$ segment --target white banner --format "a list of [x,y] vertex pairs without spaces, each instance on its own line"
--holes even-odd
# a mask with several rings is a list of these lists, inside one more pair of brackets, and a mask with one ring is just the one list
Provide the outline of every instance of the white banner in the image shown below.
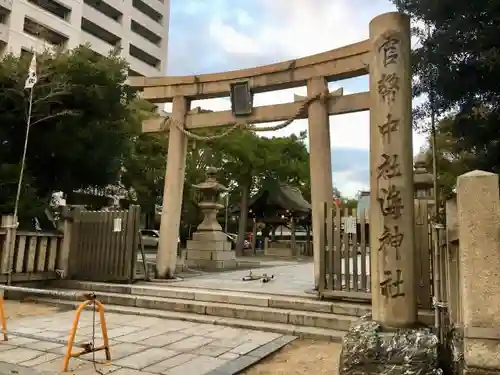
[[36,54],[34,53],[29,67],[28,76],[25,82],[25,89],[32,89],[37,82],[37,67]]

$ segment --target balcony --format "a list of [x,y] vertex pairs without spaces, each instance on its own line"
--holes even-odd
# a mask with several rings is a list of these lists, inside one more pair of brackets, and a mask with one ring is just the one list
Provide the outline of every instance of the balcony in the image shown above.
[[27,7],[31,8],[33,12],[29,12],[28,14],[36,14],[36,23],[40,24],[47,28],[52,30],[57,33],[63,35],[68,38],[75,34],[76,30],[70,23],[63,19],[53,14],[43,10],[43,9],[36,5],[31,3],[27,3]]
[[164,57],[162,54],[161,48],[153,44],[149,41],[141,36],[133,32],[131,32],[130,34],[129,32],[130,43],[135,46],[139,47],[140,49],[153,57],[157,58],[161,61]]
[[[26,17],[24,19],[23,31],[24,33],[41,41],[43,41],[53,46],[61,46],[65,47],[69,37],[68,38],[69,33],[65,35],[56,30],[45,26],[44,23],[40,23],[30,18]],[[39,16],[39,20],[43,19]]]
[[[83,0],[84,6],[88,6],[88,7],[93,9],[99,13],[116,22],[120,23],[122,22],[123,14],[122,10],[114,7],[104,0]],[[114,6],[115,5],[123,5],[115,2]]]
[[157,5],[159,4],[147,4],[149,3],[142,1],[144,0],[132,0],[132,5],[133,7],[149,17],[152,20],[158,23],[163,23],[163,7],[158,7]]
[[0,8],[3,8],[9,10],[7,11],[11,11],[12,10],[13,0],[0,0]]
[[139,74],[143,76],[150,77],[155,77],[162,76],[162,74],[159,69],[153,67],[132,56],[128,56],[127,59],[129,63],[130,67],[130,69]]
[[168,34],[168,29],[161,24],[157,23],[152,20],[146,15],[140,11],[134,8],[131,8],[131,18],[143,26],[148,28],[154,33],[164,38]]
[[123,33],[122,25],[120,23],[100,12],[94,8],[86,4],[83,4],[82,15],[83,18],[90,20],[97,25],[115,35],[122,35]]
[[63,20],[70,21],[71,12],[71,8],[65,6],[59,2],[52,0],[28,0],[28,2],[41,9]]
[[153,9],[160,14],[161,14],[162,18],[162,19],[157,21],[157,22],[162,23],[164,19],[168,17],[169,16],[168,12],[167,14],[164,13],[169,11],[169,7],[165,5],[163,1],[157,0],[140,0],[150,8]]
[[143,26],[134,20],[133,19],[131,20],[130,29],[131,31],[141,36],[153,44],[153,45],[160,46],[162,41],[162,36],[156,34],[146,27]]
[[112,51],[116,47],[106,42],[101,39],[94,36],[82,30],[81,35],[81,42],[82,44],[89,43],[91,47],[92,50],[103,56],[107,56],[111,50]]
[[115,34],[112,33],[105,28],[107,26],[102,27],[93,22],[86,18],[82,17],[81,22],[81,30],[108,44],[112,46],[119,47],[121,43],[121,38]]

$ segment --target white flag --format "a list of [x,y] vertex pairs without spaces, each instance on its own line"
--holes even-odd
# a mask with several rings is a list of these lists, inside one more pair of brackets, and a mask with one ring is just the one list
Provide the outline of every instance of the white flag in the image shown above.
[[25,89],[32,89],[37,82],[37,71],[36,73],[37,67],[36,56],[34,53],[29,67],[28,76],[25,82]]

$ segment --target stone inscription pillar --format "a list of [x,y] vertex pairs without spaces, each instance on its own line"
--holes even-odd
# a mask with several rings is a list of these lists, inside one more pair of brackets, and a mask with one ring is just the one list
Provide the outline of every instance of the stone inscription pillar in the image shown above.
[[414,235],[414,215],[412,143],[412,105],[410,55],[410,21],[406,15],[394,12],[383,14],[373,19],[370,24],[370,37],[373,55],[370,66],[370,185],[371,189],[370,222],[371,270],[373,319],[383,326],[398,327],[411,326],[417,322],[417,301],[415,288]]
[[[311,189],[312,211],[313,245],[314,267],[315,287],[319,286],[320,262],[320,238],[325,235],[324,230],[324,218],[322,214],[322,208],[325,202],[333,200],[331,153],[329,123],[329,116],[326,102],[319,101],[315,101],[308,107],[308,128],[309,136]],[[317,77],[308,81],[307,86],[307,96],[311,97],[324,92],[328,92],[328,86],[326,80],[322,77]]]
[[438,375],[442,373],[438,366],[439,339],[429,328],[417,325],[417,303],[415,282],[414,217],[412,150],[410,39],[410,25],[408,16],[398,13],[385,13],[373,19],[370,25],[370,38],[372,45],[372,57],[370,65],[370,182],[371,188],[370,201],[370,239],[371,261],[372,318],[363,318],[351,326],[343,338],[342,351],[339,363],[339,375],[360,375],[405,374]]
[[[169,130],[168,151],[166,172],[164,185],[162,211],[161,215],[160,236],[156,261],[156,274],[157,278],[172,278],[175,271],[177,259],[177,251],[180,223],[182,203],[187,147],[187,137],[175,126],[171,126]],[[172,119],[184,123],[186,115],[189,109],[189,101],[184,97],[174,97],[172,109]]]

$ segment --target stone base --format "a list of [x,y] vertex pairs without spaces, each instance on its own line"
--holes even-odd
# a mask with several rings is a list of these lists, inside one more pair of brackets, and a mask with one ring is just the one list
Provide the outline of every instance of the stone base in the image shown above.
[[229,244],[228,238],[223,231],[199,231],[192,234],[192,240],[197,241],[209,241],[228,242]]
[[218,251],[187,249],[186,250],[186,259],[199,260],[227,261],[236,260],[235,252],[230,250],[228,251]]
[[288,247],[281,248],[277,247],[270,247],[266,249],[264,253],[266,256],[270,256],[284,258],[291,258],[295,257],[294,250]]
[[237,267],[235,251],[231,250],[231,245],[224,233],[217,231],[202,231],[193,233],[193,240],[187,240],[185,254],[185,266],[204,270],[212,270],[233,269]]
[[233,269],[237,268],[237,263],[236,259],[232,260],[215,260],[193,259],[185,259],[185,266],[195,269],[208,270],[222,270]]
[[400,329],[392,332],[385,332],[379,324],[367,316],[352,325],[344,337],[342,351],[340,359],[339,370],[339,375],[368,375],[372,374],[395,375],[405,374],[426,375],[441,375],[442,371],[438,366],[438,350],[439,344],[437,336],[433,334],[429,328]]
[[459,374],[468,375],[500,375],[500,370],[486,369],[474,368],[465,366],[462,373]]

